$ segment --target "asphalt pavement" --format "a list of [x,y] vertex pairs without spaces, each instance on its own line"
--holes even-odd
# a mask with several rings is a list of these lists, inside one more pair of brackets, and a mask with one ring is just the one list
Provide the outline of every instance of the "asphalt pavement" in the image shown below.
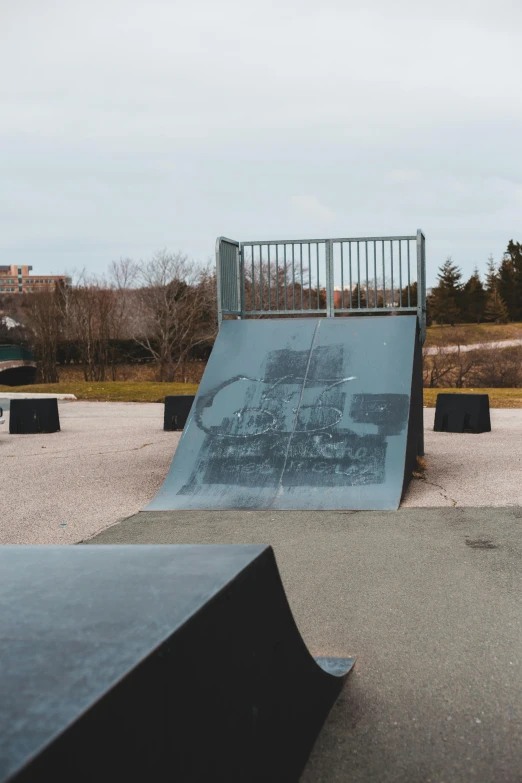
[[120,518],[135,513],[145,505],[160,487],[181,433],[163,431],[163,404],[149,404],[89,402],[59,402],[61,432],[47,434],[9,435],[9,412],[5,413],[6,423],[0,426],[0,544],[73,544],[102,530]]
[[492,432],[481,435],[456,435],[432,432],[433,410],[426,410],[426,478],[414,480],[399,512],[136,512],[152,498],[166,475],[180,434],[162,430],[163,406],[151,404],[60,402],[61,432],[43,435],[9,435],[7,424],[0,428],[1,497],[0,543],[270,543],[274,548],[288,596],[302,635],[314,655],[357,656],[356,668],[320,736],[303,776],[304,783],[327,781],[433,781],[437,783],[522,782],[522,603],[520,599],[522,508],[522,411],[492,410]]
[[370,781],[410,783],[513,783],[522,781],[522,617],[520,588],[522,544],[522,508],[409,508],[394,512],[143,512],[103,532],[91,544],[269,543],[273,546],[292,610],[309,649],[314,655],[356,656],[356,665],[317,742],[302,779],[303,783]]
[[[1,485],[0,544],[47,544],[76,543],[92,536],[147,505],[159,489],[170,466],[181,433],[163,431],[163,404],[78,402],[59,402],[61,432],[36,435],[9,435],[8,410],[5,424],[0,426],[0,457]],[[425,480],[412,480],[403,507],[505,506],[522,504],[522,410],[491,410],[492,432],[478,435],[433,432],[434,409],[424,409],[427,470]]]

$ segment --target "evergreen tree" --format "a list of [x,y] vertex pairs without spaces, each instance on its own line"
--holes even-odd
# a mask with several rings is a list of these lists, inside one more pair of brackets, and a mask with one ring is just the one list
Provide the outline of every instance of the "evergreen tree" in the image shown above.
[[488,294],[492,293],[496,289],[498,282],[498,273],[494,259],[492,254],[488,258],[487,266],[486,283],[486,290]]
[[417,306],[417,283],[416,281],[410,284],[410,300],[408,304],[408,287],[406,286],[402,289],[400,298],[399,300],[403,308],[408,306],[415,307]]
[[493,290],[488,296],[484,313],[484,319],[487,321],[497,323],[507,323],[509,319],[509,314],[506,306],[499,294],[497,290]]
[[518,301],[516,285],[516,270],[511,256],[506,252],[498,270],[498,277],[497,290],[507,309],[508,315],[510,320],[516,320],[518,313]]
[[515,290],[515,294],[514,299],[515,303],[513,315],[515,320],[522,320],[522,244],[514,241],[510,240],[507,247],[507,254],[511,261]]
[[441,324],[448,323],[453,326],[462,318],[461,306],[462,308],[463,289],[461,281],[462,275],[460,270],[453,262],[451,257],[448,257],[445,262],[439,269],[438,278],[439,282],[438,286],[433,289],[432,296],[432,317]]
[[351,305],[352,308],[357,308],[359,307],[364,308],[367,306],[366,301],[366,293],[365,289],[361,287],[361,288],[356,284],[352,290]]
[[474,272],[464,286],[463,296],[464,302],[464,315],[467,321],[479,323],[483,319],[487,298],[487,294],[484,288],[477,268],[475,267]]
[[453,262],[450,255],[439,269],[438,278],[440,282],[439,284],[444,286],[450,290],[453,290],[457,295],[457,292],[461,291],[462,287],[461,278],[462,280],[462,274],[460,270]]

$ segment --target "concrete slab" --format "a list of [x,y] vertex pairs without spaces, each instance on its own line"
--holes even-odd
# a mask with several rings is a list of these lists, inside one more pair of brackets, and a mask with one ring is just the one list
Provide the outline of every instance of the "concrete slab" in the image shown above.
[[255,512],[239,511],[143,512],[102,533],[90,544],[127,543],[272,543],[300,632],[314,655],[356,655],[357,661],[352,677],[323,730],[302,778],[303,783],[346,781],[481,783],[520,781],[522,764],[522,614],[520,609],[522,509],[461,508],[409,509],[392,512]]
[[425,480],[412,481],[403,502],[403,507],[460,506],[495,506],[522,505],[522,409],[491,409],[491,432],[479,434],[458,434],[433,431],[435,409],[424,409],[427,472]]
[[[62,432],[38,435],[9,435],[8,422],[0,426],[1,503],[0,526],[0,543],[35,544],[75,543],[89,537],[142,508],[153,498],[169,470],[180,434],[163,431],[163,404],[81,402],[59,403]],[[425,434],[428,469],[426,480],[412,481],[403,507],[455,506],[495,506],[522,505],[522,410],[491,410],[493,432],[480,435],[437,433],[432,432],[434,410],[425,409]]]
[[0,497],[0,544],[65,544],[74,543],[105,528],[119,518],[135,513],[153,497],[163,481],[180,434],[163,431],[163,404],[149,404],[86,402],[59,402],[61,432],[50,434],[26,435],[10,435],[8,421],[0,429],[0,456],[1,474]]

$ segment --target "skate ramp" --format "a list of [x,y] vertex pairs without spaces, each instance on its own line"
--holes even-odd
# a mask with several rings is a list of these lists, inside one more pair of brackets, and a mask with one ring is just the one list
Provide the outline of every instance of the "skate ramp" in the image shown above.
[[364,317],[330,319],[319,318],[224,321],[221,328],[169,472],[158,494],[145,510],[210,509],[397,509],[422,446],[422,393],[420,373],[420,349],[416,316]]
[[298,631],[287,600],[272,549],[267,546],[4,546],[0,548],[0,783],[80,783],[225,781],[229,783],[285,783],[298,780],[315,740],[354,663],[354,658],[312,657]]

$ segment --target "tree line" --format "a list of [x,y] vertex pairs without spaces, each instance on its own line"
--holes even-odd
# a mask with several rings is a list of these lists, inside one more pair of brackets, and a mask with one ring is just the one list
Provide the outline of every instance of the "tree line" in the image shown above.
[[492,256],[489,257],[484,282],[476,267],[468,280],[464,283],[460,268],[449,257],[439,269],[438,282],[427,299],[428,322],[453,325],[460,323],[478,323],[482,322],[503,323],[511,321],[522,321],[522,244],[511,239],[501,261],[497,266]]
[[[145,261],[122,259],[111,263],[107,275],[98,277],[82,273],[76,276],[73,286],[44,289],[34,293],[10,297],[14,309],[9,314],[24,324],[23,328],[7,330],[0,319],[0,342],[18,342],[32,347],[38,361],[41,380],[46,383],[59,381],[60,365],[74,363],[81,365],[85,381],[115,380],[119,364],[149,362],[155,365],[157,379],[163,381],[186,380],[189,362],[207,360],[217,333],[216,277],[213,266],[199,264],[181,253],[171,253],[161,250]],[[428,322],[453,326],[458,323],[487,321],[497,323],[522,320],[522,245],[511,240],[499,265],[489,258],[485,278],[481,279],[477,268],[466,282],[458,266],[449,257],[439,270],[438,283],[427,298]],[[245,309],[266,309],[269,301],[272,308],[325,308],[326,290],[298,284],[280,269],[270,267],[251,275],[247,266],[244,287]],[[441,355],[426,362],[426,385],[458,384],[487,365],[483,357],[450,355],[441,349]],[[412,306],[417,304],[417,285],[392,293],[383,281],[375,291],[361,287],[344,291],[344,307],[380,307],[392,297]],[[519,358],[506,356],[510,367]],[[503,367],[497,374],[506,374]]]
[[50,383],[59,381],[59,359],[81,363],[85,381],[115,380],[117,365],[129,357],[155,363],[159,381],[184,380],[185,364],[197,355],[198,347],[210,349],[217,332],[216,275],[209,265],[201,265],[181,253],[170,253],[163,249],[147,261],[137,262],[127,258],[112,262],[107,276],[78,275],[73,286],[59,286],[24,295],[19,307],[19,316],[25,327],[12,335],[32,348],[37,359],[42,382]]

